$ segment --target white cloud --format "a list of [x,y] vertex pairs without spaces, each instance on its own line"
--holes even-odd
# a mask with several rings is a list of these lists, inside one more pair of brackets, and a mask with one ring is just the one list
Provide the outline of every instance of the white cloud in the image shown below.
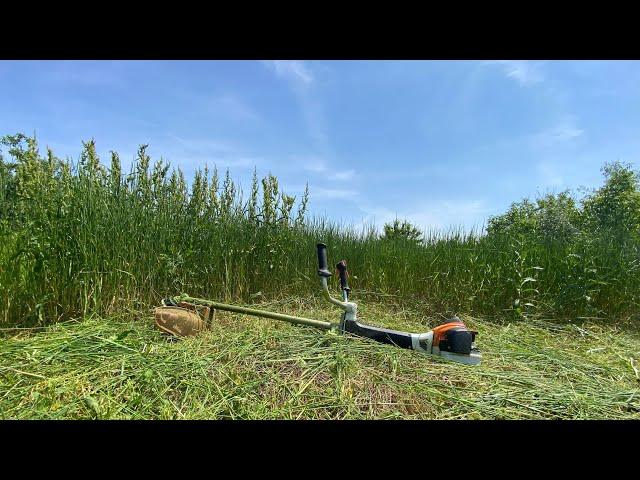
[[530,138],[530,145],[535,148],[545,148],[555,146],[562,143],[569,143],[584,135],[584,130],[579,128],[577,125],[575,117],[571,116],[567,116],[550,128],[533,135]]
[[447,229],[453,226],[464,225],[468,231],[473,227],[481,228],[488,215],[495,210],[487,207],[482,199],[456,202],[446,201],[426,202],[414,208],[402,211],[395,211],[385,207],[367,206],[358,206],[366,214],[359,226],[369,225],[374,221],[380,232],[384,224],[392,221],[396,218],[409,221],[425,232],[431,229]]
[[495,60],[483,62],[486,65],[500,65],[507,77],[515,79],[519,83],[524,86],[530,86],[544,81],[544,76],[541,71],[540,64],[525,60]]
[[262,119],[259,114],[236,96],[228,94],[213,98],[209,104],[212,109],[223,111],[227,115],[237,118],[244,121],[246,120],[257,121]]
[[355,170],[351,169],[351,170],[342,171],[331,174],[329,177],[331,180],[344,181],[348,181],[354,178],[355,174]]
[[307,65],[301,61],[277,61],[263,61],[262,63],[279,77],[283,79],[289,84],[292,91],[295,96],[307,126],[308,132],[316,147],[326,152],[330,150],[329,145],[329,141],[322,103],[315,93],[310,87],[315,81],[315,77]]
[[310,194],[311,199],[315,198],[326,199],[343,199],[352,198],[356,196],[357,192],[353,190],[343,189],[330,189],[319,187],[312,187]]
[[291,60],[287,61],[279,60],[273,60],[262,62],[274,71],[277,75],[288,80],[305,87],[313,83],[314,79],[313,75],[304,63],[300,61],[295,61]]
[[198,116],[206,119],[213,118],[227,122],[232,121],[245,125],[249,123],[262,123],[263,119],[259,113],[245,100],[237,93],[227,90],[205,93],[191,89],[185,89],[176,84],[171,86],[171,96],[182,104],[182,108]]
[[210,138],[185,138],[172,134],[166,135],[173,141],[179,145],[180,145],[183,150],[197,153],[232,152],[238,150],[238,147],[232,144],[228,141]]
[[152,157],[161,156],[175,165],[185,166],[202,167],[206,164],[211,168],[215,165],[218,169],[235,168],[240,169],[258,167],[265,165],[265,158],[255,155],[244,147],[225,140],[215,138],[197,137],[182,137],[171,133],[158,142],[150,141],[150,153]]
[[230,168],[237,169],[252,169],[263,165],[265,160],[260,157],[226,156],[221,157],[209,156],[196,156],[194,157],[177,154],[175,155],[165,157],[171,161],[176,163],[176,165],[183,165],[187,164],[199,168],[203,168],[206,164],[211,170],[215,165],[219,170],[222,169]]
[[295,156],[292,160],[296,165],[300,166],[303,170],[316,173],[324,173],[327,169],[327,165],[326,161],[322,158],[317,156],[305,156],[301,157]]
[[83,60],[83,61],[69,61],[51,62],[51,69],[45,75],[50,81],[66,84],[73,84],[91,87],[114,86],[125,86],[125,81],[123,76],[125,63],[113,61],[106,61],[96,62]]
[[580,136],[585,132],[581,129],[579,129],[574,126],[565,124],[557,126],[551,133],[552,137],[557,140],[561,141],[566,140],[570,140]]
[[334,171],[324,158],[312,155],[310,156],[294,156],[290,158],[293,166],[293,171],[301,169],[316,174],[322,174],[322,179],[327,180],[344,182],[354,179],[356,175],[356,171],[353,169],[338,171]]
[[[445,163],[423,163],[407,169],[395,169],[391,168],[369,169],[358,174],[360,178],[372,183],[378,183],[401,182],[407,180],[414,180],[418,178],[423,178],[432,181],[445,181],[465,179],[472,182],[483,170],[483,166],[476,163],[470,163],[462,164],[460,159],[464,160],[468,157],[452,157]],[[473,149],[468,156],[473,161],[475,152]],[[455,164],[455,168],[451,166]]]

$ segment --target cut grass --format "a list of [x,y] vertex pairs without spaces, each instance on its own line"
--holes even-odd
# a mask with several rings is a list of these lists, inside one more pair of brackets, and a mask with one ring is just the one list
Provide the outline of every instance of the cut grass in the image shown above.
[[[477,367],[456,364],[390,346],[273,321],[218,311],[213,328],[201,336],[177,341],[169,339],[154,328],[151,311],[123,313],[116,317],[63,322],[45,328],[0,330],[0,418],[7,419],[365,419],[466,419],[607,419],[638,418],[640,411],[640,383],[635,362],[640,356],[640,338],[635,330],[589,322],[555,324],[548,321],[490,322],[464,317],[469,327],[479,331],[478,344],[483,353],[483,364]],[[426,331],[439,321],[424,318],[419,307],[390,309],[381,304],[359,304],[363,322],[414,331]],[[339,312],[314,298],[262,303],[259,307],[291,314],[336,321]]]

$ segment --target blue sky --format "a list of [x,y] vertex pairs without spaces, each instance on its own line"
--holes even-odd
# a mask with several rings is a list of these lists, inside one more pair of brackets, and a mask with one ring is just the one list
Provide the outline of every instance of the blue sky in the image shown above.
[[49,145],[58,156],[78,159],[82,141],[93,137],[105,162],[111,149],[119,152],[124,163],[131,160],[139,144],[148,143],[151,157],[163,157],[190,176],[197,167],[217,165],[220,170],[227,169],[247,192],[254,165],[262,176],[272,171],[289,194],[299,195],[309,181],[311,212],[358,225],[374,221],[379,225],[396,217],[407,218],[423,228],[480,227],[489,216],[504,211],[512,201],[566,188],[595,187],[601,183],[600,167],[607,161],[620,160],[637,165],[640,147],[640,62],[629,61],[0,61],[0,134],[35,132],[42,146]]

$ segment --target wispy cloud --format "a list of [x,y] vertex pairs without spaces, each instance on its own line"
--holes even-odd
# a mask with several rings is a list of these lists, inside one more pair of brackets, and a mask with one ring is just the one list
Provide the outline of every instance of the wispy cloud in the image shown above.
[[308,132],[316,147],[325,152],[330,151],[329,141],[324,114],[323,106],[312,86],[316,82],[314,74],[305,62],[301,61],[284,61],[276,60],[274,61],[263,61],[262,63],[279,77],[286,81],[290,87],[296,98],[307,126]]
[[187,89],[176,86],[172,90],[171,96],[175,99],[186,105],[182,108],[187,108],[189,112],[197,116],[208,118],[212,117],[228,123],[230,120],[242,125],[250,125],[256,123],[262,123],[263,119],[259,112],[254,108],[236,92],[223,91],[213,92],[205,92]]
[[544,76],[541,69],[541,65],[538,63],[526,60],[495,60],[483,62],[486,65],[497,65],[501,66],[506,76],[515,80],[523,86],[530,86],[544,81]]
[[181,149],[193,153],[209,153],[232,152],[239,150],[239,147],[228,141],[212,138],[186,138],[172,134],[168,134],[167,137],[176,145]]
[[583,130],[575,127],[575,126],[567,124],[563,124],[558,126],[551,131],[550,134],[552,138],[559,141],[570,140],[581,136],[584,132]]
[[124,64],[120,62],[110,61],[93,62],[91,61],[64,61],[60,62],[52,62],[46,78],[55,83],[70,85],[77,85],[89,87],[109,87],[124,86],[125,82],[124,75]]
[[529,141],[531,146],[535,148],[545,148],[558,145],[563,143],[566,144],[576,140],[584,135],[584,130],[578,127],[576,116],[568,115],[549,128],[538,133],[531,135]]
[[357,196],[358,192],[354,190],[350,189],[331,189],[319,187],[314,187],[311,192],[310,196],[313,201],[314,198],[325,199],[344,199],[353,198]]
[[[566,115],[557,118],[549,123],[547,127],[543,127],[525,134],[507,136],[481,144],[469,150],[468,158],[493,153],[494,155],[498,152],[502,155],[511,155],[520,150],[539,155],[541,150],[564,147],[570,148],[576,146],[580,140],[586,136],[587,132],[579,126],[579,119],[574,115]],[[482,173],[480,165],[471,166],[467,165],[462,167],[467,175],[474,176]],[[458,171],[449,169],[451,173],[458,175]]]
[[232,155],[226,156],[186,156],[179,153],[174,153],[164,157],[168,160],[182,166],[187,165],[193,168],[202,168],[206,165],[210,168],[216,167],[219,169],[233,168],[234,169],[251,169],[262,166],[266,163],[262,157],[242,156],[236,156]]
[[215,97],[208,102],[209,109],[224,113],[226,115],[242,121],[261,121],[261,116],[245,102],[235,95],[230,94],[226,94]]
[[301,61],[294,61],[273,60],[269,61],[262,61],[266,66],[274,71],[278,76],[296,84],[299,86],[306,87],[312,84],[314,80],[314,76],[305,64]]
[[213,153],[193,152],[183,150],[179,148],[158,147],[151,143],[149,153],[152,158],[158,159],[161,157],[173,165],[180,166],[187,174],[198,168],[204,168],[205,165],[211,169],[215,166],[218,170],[231,169],[234,171],[239,170],[250,170],[255,167],[262,168],[269,163],[263,157],[230,152],[217,154]]
[[482,165],[475,163],[461,163],[461,158],[453,157],[445,163],[441,162],[435,163],[426,163],[407,169],[369,169],[358,174],[359,178],[373,184],[393,182],[400,182],[413,179],[422,178],[431,181],[444,181],[459,180],[471,181],[481,174],[483,169]]
[[325,159],[317,156],[305,156],[303,157],[293,157],[293,162],[297,163],[302,170],[319,174],[323,174],[323,179],[344,182],[352,180],[356,177],[356,169],[333,171]]
[[264,157],[256,155],[245,147],[228,141],[216,138],[184,137],[170,133],[160,140],[150,144],[152,157],[156,152],[169,161],[178,165],[193,167],[202,167],[207,164],[210,168],[216,165],[219,169],[223,168],[246,169],[263,166],[267,163]]
[[301,162],[302,169],[308,171],[319,173],[327,173],[329,179],[336,180],[348,180],[354,177],[355,173],[354,169],[334,172],[330,173],[330,168],[327,162],[324,158],[316,156],[306,156],[302,157],[293,157],[295,162]]
[[311,156],[296,156],[292,157],[292,164],[299,167],[306,171],[317,173],[322,173],[327,171],[327,163],[322,157],[310,155]]
[[352,170],[348,170],[336,172],[329,175],[330,180],[343,181],[348,181],[354,178],[356,173],[355,170],[351,169]]
[[431,229],[444,229],[458,225],[464,225],[469,228],[473,226],[480,228],[488,215],[493,213],[494,209],[488,207],[483,200],[468,200],[455,202],[447,201],[424,202],[408,210],[397,211],[389,208],[369,205],[360,205],[359,208],[366,214],[362,221],[362,226],[373,224],[380,230],[385,223],[392,221],[396,218],[409,221],[424,231]]

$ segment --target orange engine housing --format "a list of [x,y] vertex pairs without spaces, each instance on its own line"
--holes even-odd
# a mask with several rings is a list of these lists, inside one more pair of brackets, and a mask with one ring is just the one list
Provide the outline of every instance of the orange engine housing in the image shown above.
[[447,334],[451,331],[467,331],[471,333],[472,337],[472,342],[475,338],[477,332],[469,330],[466,326],[461,320],[457,319],[453,319],[443,324],[438,326],[433,329],[434,334],[433,337],[433,346],[439,346],[441,340],[446,338]]

